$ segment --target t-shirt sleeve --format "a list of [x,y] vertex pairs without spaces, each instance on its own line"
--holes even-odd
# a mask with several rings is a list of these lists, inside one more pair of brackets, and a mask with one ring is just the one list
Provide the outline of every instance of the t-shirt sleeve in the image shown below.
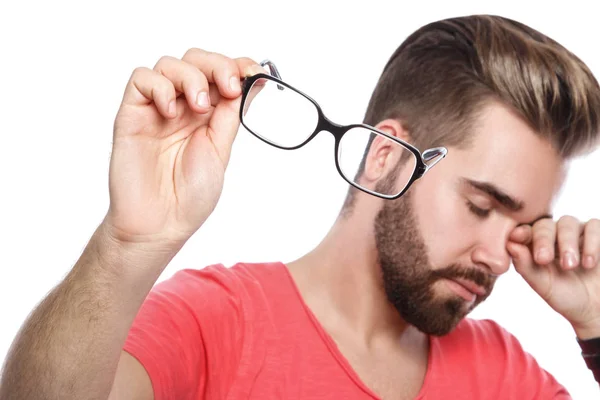
[[510,333],[493,321],[489,320],[482,321],[485,326],[490,339],[498,344],[490,351],[496,354],[489,354],[490,358],[495,356],[500,363],[496,364],[501,370],[495,372],[501,374],[503,383],[500,390],[503,394],[502,398],[539,399],[566,400],[572,398],[566,389],[547,371],[540,366],[533,356],[525,351],[518,340]]
[[197,270],[187,269],[176,272],[172,277],[155,285],[145,300],[131,327],[123,349],[134,357],[144,366],[151,380],[156,400],[176,399],[180,400],[210,397],[224,398],[233,378],[240,359],[244,321],[242,303],[239,299],[237,283],[233,274],[220,264]]

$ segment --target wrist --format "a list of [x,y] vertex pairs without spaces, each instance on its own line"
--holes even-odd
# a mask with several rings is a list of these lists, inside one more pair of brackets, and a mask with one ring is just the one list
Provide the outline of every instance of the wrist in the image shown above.
[[131,278],[137,281],[146,278],[155,281],[185,243],[180,243],[161,241],[152,242],[130,241],[121,240],[115,233],[112,226],[105,219],[97,228],[86,249],[94,258],[99,270],[118,279],[127,279]]
[[582,351],[582,355],[586,365],[592,372],[596,381],[600,383],[600,336],[595,338],[588,339],[582,340],[579,337],[577,341]]
[[100,234],[112,244],[125,251],[142,252],[177,253],[188,239],[192,236],[186,232],[180,231],[175,231],[155,222],[149,223],[145,227],[143,222],[124,222],[118,214],[109,209],[101,223],[98,230]]
[[584,325],[578,325],[574,324],[572,325],[578,339],[583,341],[595,338],[600,338],[600,320],[597,319],[592,322]]

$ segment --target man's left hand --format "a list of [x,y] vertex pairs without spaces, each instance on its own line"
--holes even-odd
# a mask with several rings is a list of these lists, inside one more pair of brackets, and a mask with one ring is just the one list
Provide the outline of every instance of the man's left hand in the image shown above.
[[541,219],[533,225],[522,225],[514,229],[510,234],[507,249],[512,258],[516,270],[541,297],[556,311],[565,317],[572,325],[579,339],[587,339],[600,336],[600,220],[593,219],[583,224],[573,217],[565,215],[556,222],[551,219]]

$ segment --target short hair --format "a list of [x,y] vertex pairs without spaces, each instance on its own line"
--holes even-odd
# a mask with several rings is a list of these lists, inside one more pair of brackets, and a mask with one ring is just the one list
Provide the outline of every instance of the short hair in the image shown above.
[[[526,25],[504,17],[488,15],[473,15],[442,20],[423,26],[408,37],[397,49],[386,64],[372,95],[365,114],[364,123],[374,126],[385,119],[397,119],[410,134],[412,144],[423,150],[430,147],[441,146],[465,147],[469,143],[474,122],[485,105],[495,101],[508,106],[524,119],[537,134],[549,140],[561,157],[569,158],[591,150],[598,142],[600,127],[600,88],[591,71],[580,59],[557,42]],[[344,208],[350,205],[357,189],[351,188]]]

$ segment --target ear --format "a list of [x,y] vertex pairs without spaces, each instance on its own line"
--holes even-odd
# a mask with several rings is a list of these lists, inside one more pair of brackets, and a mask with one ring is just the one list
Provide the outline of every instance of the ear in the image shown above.
[[383,131],[388,134],[396,137],[408,143],[412,143],[412,139],[408,130],[404,128],[401,122],[397,120],[393,119],[387,119],[378,123],[375,127],[379,130]]
[[[392,151],[397,147],[389,139],[381,138],[376,138],[371,145],[367,158],[363,174],[363,178],[372,184],[366,184],[370,186],[387,174],[396,165],[400,158],[401,153]],[[411,139],[409,133],[398,120],[392,119],[387,119],[374,126],[379,130],[404,141],[410,143]]]

